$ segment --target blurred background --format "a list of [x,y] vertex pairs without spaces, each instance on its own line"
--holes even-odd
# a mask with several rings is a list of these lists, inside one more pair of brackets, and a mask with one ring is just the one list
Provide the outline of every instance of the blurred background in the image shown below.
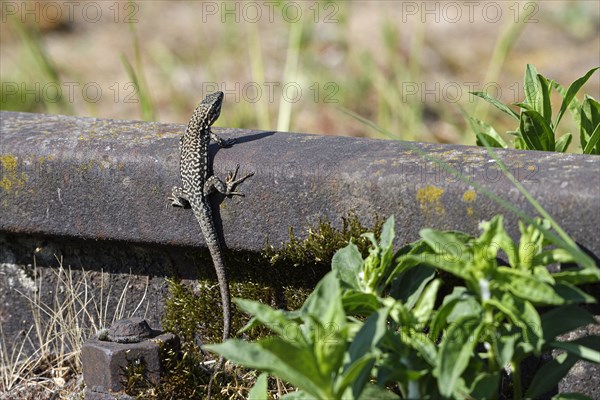
[[[476,139],[462,115],[462,110],[492,124],[499,132],[515,129],[514,122],[467,92],[484,91],[506,103],[520,102],[524,98],[523,77],[527,63],[533,64],[541,74],[565,87],[600,63],[600,1],[493,1],[473,2],[419,1],[107,1],[1,1],[0,76],[1,109],[56,114],[185,123],[204,94],[217,90],[225,91],[225,106],[215,126],[339,135],[381,137],[377,132],[345,113],[347,109],[392,132],[394,139],[474,145]],[[600,79],[596,72],[581,91],[599,99]],[[567,116],[558,129],[573,133],[575,124]],[[561,104],[557,96],[553,109]]]

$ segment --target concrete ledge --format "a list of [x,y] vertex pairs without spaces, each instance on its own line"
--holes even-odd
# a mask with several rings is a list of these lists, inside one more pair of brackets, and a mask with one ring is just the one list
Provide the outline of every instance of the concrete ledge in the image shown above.
[[[476,234],[478,222],[500,212],[506,215],[510,232],[516,235],[516,217],[460,181],[443,168],[423,158],[415,148],[450,164],[480,184],[530,215],[536,215],[533,209],[496,167],[483,148],[443,145],[216,128],[215,132],[224,137],[235,137],[239,140],[231,149],[218,149],[214,145],[216,175],[223,176],[239,162],[242,172],[256,171],[256,175],[239,187],[247,197],[222,200],[219,212],[225,241],[230,249],[256,251],[263,250],[266,238],[273,244],[286,240],[289,226],[300,232],[320,217],[327,217],[336,224],[344,213],[354,210],[368,221],[376,213],[396,216],[399,243],[416,239],[420,228],[458,229]],[[0,137],[1,142],[0,231],[174,245],[204,246],[200,230],[190,211],[168,208],[166,199],[173,185],[178,185],[178,139],[186,126],[179,124],[152,123],[8,112],[1,112]],[[579,244],[595,255],[600,254],[600,237],[597,232],[600,221],[599,157],[527,151],[501,150],[498,154],[517,178]]]
[[[115,293],[127,292],[129,300],[124,311],[144,317],[159,328],[167,289],[165,277],[176,275],[191,283],[199,279],[215,279],[210,257],[198,257],[196,247],[204,247],[204,240],[190,210],[173,209],[165,202],[172,186],[178,184],[178,141],[185,125],[122,121],[8,112],[0,112],[0,322],[10,343],[16,343],[31,326],[30,305],[22,293],[30,295],[37,290],[36,281],[44,281],[43,304],[51,304],[59,286],[54,272],[61,259],[65,267],[73,266],[74,280],[79,281],[87,270],[91,289],[97,292],[108,286]],[[216,175],[223,176],[239,162],[242,172],[254,170],[257,174],[239,187],[247,197],[221,200],[217,217],[228,248],[246,253],[263,250],[267,237],[272,245],[288,239],[289,226],[299,233],[322,216],[339,225],[341,216],[353,209],[367,225],[374,215],[396,215],[397,246],[417,238],[419,229],[426,227],[461,230],[477,235],[479,221],[504,212],[510,234],[518,236],[516,217],[419,154],[424,152],[447,163],[533,217],[534,210],[502,174],[482,148],[216,128],[218,135],[238,138],[237,144],[227,150],[213,147]],[[600,173],[600,157],[504,150],[497,152],[514,175],[578,243],[597,259],[600,254],[600,189],[596,181]],[[272,282],[273,275],[260,266],[228,263],[234,295],[246,297],[239,290],[243,284],[276,286],[266,293],[267,300],[283,298],[280,285]],[[312,277],[292,269],[277,280],[296,287],[313,287],[324,271],[313,271]],[[201,330],[202,335],[221,326],[218,289],[212,288],[209,303],[214,310]],[[586,374],[598,376],[596,365],[588,365],[565,380],[561,391],[568,391]],[[118,295],[106,300],[111,310],[117,308]],[[141,312],[136,306],[143,298],[147,306]],[[34,255],[38,270],[33,269]]]

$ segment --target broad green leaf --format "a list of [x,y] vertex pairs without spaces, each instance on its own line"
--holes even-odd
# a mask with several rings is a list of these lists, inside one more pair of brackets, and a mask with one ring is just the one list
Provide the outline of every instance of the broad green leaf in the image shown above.
[[592,336],[587,336],[571,341],[555,341],[550,344],[555,348],[559,348],[563,349],[579,358],[595,363],[600,364],[600,336],[590,335]]
[[367,293],[359,291],[347,290],[342,297],[342,301],[344,309],[348,315],[360,315],[365,317],[370,315],[381,307],[381,303],[378,296],[373,293]]
[[[588,143],[591,139],[600,122],[600,103],[591,97],[587,96],[586,97],[581,106],[580,117],[580,140],[583,149],[586,149]],[[600,145],[597,145],[588,154],[598,154]]]
[[[426,364],[414,350],[421,347],[413,347],[409,342],[415,335],[407,336],[411,333],[409,329],[404,327],[401,331],[394,334],[386,336],[384,344],[386,351],[382,356],[382,360],[378,364],[376,378],[379,385],[387,385],[388,383],[395,382],[407,388],[411,381],[419,380],[427,375],[431,375],[431,369],[437,365],[437,348],[435,344],[432,344],[432,360],[425,358]],[[420,398],[418,391],[412,397],[408,389],[409,398]],[[423,354],[429,354],[430,350],[426,350]],[[419,340],[416,342],[425,342],[425,340]],[[434,383],[430,377],[426,378]]]
[[535,67],[531,64],[527,64],[524,79],[524,87],[525,97],[526,103],[532,107],[535,111],[541,114],[543,112],[542,97],[542,91],[537,78],[538,73]]
[[452,259],[445,255],[422,254],[417,256],[407,256],[407,258],[417,261],[424,264],[432,266],[450,273],[460,278],[468,280],[469,279],[469,275],[466,269],[467,264],[465,261],[457,259]]
[[370,384],[366,386],[358,400],[371,400],[375,399],[380,400],[398,400],[401,398],[392,392],[386,389],[373,384]]
[[408,309],[412,309],[425,287],[434,277],[436,272],[434,268],[424,265],[419,265],[419,266],[406,270],[391,282],[390,296],[404,303]]
[[474,348],[478,341],[479,334],[483,326],[476,317],[465,317],[454,322],[446,332],[440,347],[438,359],[438,364],[433,372],[437,377],[438,389],[443,396],[450,397],[453,395],[458,379],[466,368],[472,355]]
[[600,155],[600,145],[597,144],[600,142],[600,124],[598,124],[589,139],[583,150],[583,154],[593,154]]
[[381,286],[381,280],[386,278],[391,272],[394,267],[393,262],[394,251],[393,250],[393,242],[395,235],[395,222],[393,214],[386,221],[382,227],[379,246],[382,251],[380,269],[379,273],[380,275],[378,281]]
[[575,98],[576,94],[580,89],[587,81],[591,76],[599,67],[597,67],[590,70],[582,77],[576,80],[570,85],[565,94],[554,126],[557,127],[562,117],[570,103]]
[[465,316],[473,316],[480,315],[482,311],[481,305],[477,298],[469,293],[466,293],[454,306],[450,312],[447,317],[447,322],[452,323],[457,320]]
[[352,362],[370,352],[375,350],[379,341],[383,338],[387,331],[387,320],[389,313],[389,309],[385,307],[380,309],[365,320],[360,329],[354,338],[348,350],[349,359],[344,368],[346,370]]
[[359,398],[365,386],[368,382],[371,372],[376,360],[376,355],[373,353],[369,353],[357,359],[351,364],[347,368],[342,376],[338,381],[335,387],[335,392],[341,395],[345,393],[352,393],[352,398]]
[[570,269],[553,274],[553,276],[557,282],[570,283],[576,285],[587,283],[594,283],[600,281],[600,268],[593,266],[585,268]]
[[267,387],[268,379],[268,373],[263,373],[257,378],[253,387],[250,391],[248,395],[248,400],[263,400],[268,398],[268,385]]
[[555,151],[554,133],[543,117],[538,112],[532,111],[524,111],[521,115],[520,130],[527,145],[529,150]]
[[511,109],[506,105],[494,98],[490,96],[485,92],[470,92],[470,93],[483,99],[505,113],[517,120],[519,119],[518,114]]
[[567,133],[563,135],[556,141],[556,143],[555,147],[556,147],[555,151],[565,153],[572,140],[572,135],[571,133]]
[[[288,312],[281,310],[274,309],[266,305],[256,301],[238,298],[234,298],[233,300],[236,305],[244,312],[251,315],[262,324],[274,332],[284,337],[289,337],[286,333],[287,331],[292,330],[299,333],[299,324],[294,319],[290,317]],[[294,341],[303,341],[302,336],[293,336]]]
[[267,372],[284,380],[318,398],[333,398],[332,383],[329,376],[325,376],[320,372],[320,367],[311,350],[307,348],[297,347],[278,337],[267,337],[253,343],[235,339],[229,340],[223,343],[206,345],[203,347],[210,351],[218,353],[234,363],[250,368]]
[[541,323],[545,341],[550,341],[562,334],[570,332],[580,327],[595,323],[594,317],[587,311],[580,307],[573,305],[565,305],[553,309],[545,313],[541,317]]
[[552,127],[552,120],[551,122],[552,114],[550,96],[551,88],[552,86],[548,84],[548,82],[546,78],[540,74],[537,74],[537,78],[540,84],[541,92],[541,102],[542,108],[540,112],[549,126]]
[[392,298],[387,298],[382,300],[382,303],[386,306],[390,307],[390,315],[391,319],[401,326],[405,325],[411,326],[415,324],[415,319],[410,312],[402,302],[393,300]]
[[489,399],[496,398],[498,393],[498,388],[500,383],[500,379],[501,375],[498,373],[490,373],[480,372],[476,377],[471,384],[469,394],[470,397],[474,399]]
[[439,307],[431,324],[431,337],[436,339],[440,333],[448,324],[466,316],[475,316],[480,314],[481,308],[478,301],[463,287],[455,287],[452,293],[445,296],[441,307]]
[[335,273],[332,270],[321,279],[314,290],[309,296],[301,308],[301,312],[314,316],[324,326],[331,323],[337,324],[341,329],[345,324],[346,318],[341,301],[341,291],[339,283]]
[[559,248],[555,248],[557,249],[546,250],[539,253],[534,256],[531,262],[534,265],[548,265],[554,263],[570,263],[575,261],[575,260],[571,253],[565,249]]
[[414,315],[418,322],[423,323],[429,321],[432,316],[432,311],[436,303],[438,290],[441,285],[441,279],[435,279],[430,283],[422,293],[416,304],[416,305],[412,311]]
[[363,262],[363,258],[358,248],[355,244],[351,243],[345,247],[337,251],[332,258],[332,270],[335,271],[339,279],[348,285],[352,288],[357,290],[361,289],[360,276],[362,272]]
[[[396,267],[393,270],[387,277],[386,286],[391,286],[393,282],[406,272],[408,270],[420,264],[416,259],[410,259],[405,256],[410,255],[416,255],[426,253],[433,253],[434,251],[426,242],[420,239],[403,247],[393,256],[396,263]],[[403,293],[409,293],[412,291],[406,290],[402,290]]]
[[492,334],[492,342],[495,347],[495,353],[497,364],[501,366],[507,365],[511,360],[514,354],[516,342],[519,338],[517,334],[511,335],[501,335]]
[[494,298],[488,300],[487,303],[501,311],[516,327],[518,327],[524,340],[520,340],[519,344],[523,344],[531,347],[529,351],[539,352],[543,343],[543,339],[541,329],[541,321],[539,315],[534,307],[528,302],[512,296],[508,293],[504,293],[500,301]]
[[347,352],[348,359],[345,363],[343,370],[342,379],[336,384],[336,393],[341,393],[345,391],[348,386],[352,385],[352,393],[354,398],[358,398],[364,387],[368,382],[372,369],[377,357],[381,352],[377,347],[379,342],[387,332],[387,321],[389,310],[387,307],[379,310],[367,319],[355,336]]
[[423,358],[423,360],[428,363],[430,367],[435,367],[437,364],[437,352],[438,348],[434,342],[424,332],[420,332],[416,335],[412,335],[404,338],[405,342],[409,344],[411,348],[416,350],[418,355]]
[[564,299],[564,303],[572,304],[587,303],[595,303],[596,299],[579,288],[569,283],[564,282],[558,283],[554,286],[556,293]]
[[565,300],[555,292],[551,286],[527,272],[506,267],[499,267],[496,271],[495,278],[499,283],[503,284],[504,290],[507,290],[517,297],[542,305],[557,305],[564,304]]
[[518,252],[517,247],[506,231],[503,226],[503,215],[498,215],[493,217],[490,221],[480,222],[479,227],[484,231],[476,241],[479,245],[480,252],[484,250],[485,254],[477,254],[477,256],[483,257],[486,262],[495,262],[497,254],[498,247],[506,253],[510,265],[514,267],[518,264]]
[[559,355],[554,359],[546,363],[538,370],[528,388],[526,394],[525,398],[537,398],[555,387],[557,382],[558,382],[566,375],[577,360],[577,357],[569,356],[567,352]]
[[308,316],[301,328],[305,335],[310,337],[313,351],[313,356],[316,360],[322,373],[327,376],[339,368],[342,362],[346,346],[347,329],[346,322],[346,315],[342,305],[340,284],[333,270],[324,276],[309,296],[301,308],[301,313]]
[[435,251],[438,258],[446,258],[450,260],[462,261],[465,262],[471,260],[471,252],[469,247],[465,243],[465,236],[454,232],[446,232],[430,229],[422,229],[419,233],[425,242]]
[[395,236],[395,222],[393,214],[387,219],[383,225],[381,230],[380,241],[380,247],[385,251],[393,246],[393,240]]

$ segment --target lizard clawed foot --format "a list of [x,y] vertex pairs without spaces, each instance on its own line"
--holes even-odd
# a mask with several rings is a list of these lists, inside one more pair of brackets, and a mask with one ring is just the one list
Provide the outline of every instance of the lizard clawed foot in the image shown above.
[[[184,196],[185,194],[182,188],[177,187],[173,187],[171,196],[167,198],[167,201],[171,203],[170,204],[171,206],[176,207],[186,208],[189,204],[188,200]],[[168,208],[168,203],[167,206]]]
[[223,140],[221,147],[226,148],[232,147],[237,141],[237,139],[235,138],[229,138],[231,139],[227,139]]
[[244,196],[244,194],[240,192],[233,191],[234,187],[242,182],[248,178],[254,175],[254,171],[236,180],[237,174],[239,170],[240,165],[237,163],[235,171],[232,172],[230,171],[227,176],[225,181],[227,188],[227,195],[234,196],[232,195]]

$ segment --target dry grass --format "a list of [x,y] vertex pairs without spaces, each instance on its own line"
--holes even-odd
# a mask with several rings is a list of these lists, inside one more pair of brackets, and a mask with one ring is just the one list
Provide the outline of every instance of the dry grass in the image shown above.
[[[114,309],[109,308],[110,300],[115,295],[107,284],[108,275],[103,272],[99,292],[94,292],[90,271],[77,271],[63,267],[61,259],[57,269],[51,269],[55,283],[54,287],[46,288],[40,278],[42,271],[36,267],[34,259],[34,288],[28,293],[18,292],[29,301],[33,325],[16,340],[7,338],[0,323],[0,399],[72,399],[83,398],[81,379],[82,367],[80,351],[85,340],[114,321],[134,314],[144,305],[146,290],[133,312],[126,314],[128,281],[118,296],[118,302]],[[50,303],[44,301],[42,294],[49,290],[52,295]]]

